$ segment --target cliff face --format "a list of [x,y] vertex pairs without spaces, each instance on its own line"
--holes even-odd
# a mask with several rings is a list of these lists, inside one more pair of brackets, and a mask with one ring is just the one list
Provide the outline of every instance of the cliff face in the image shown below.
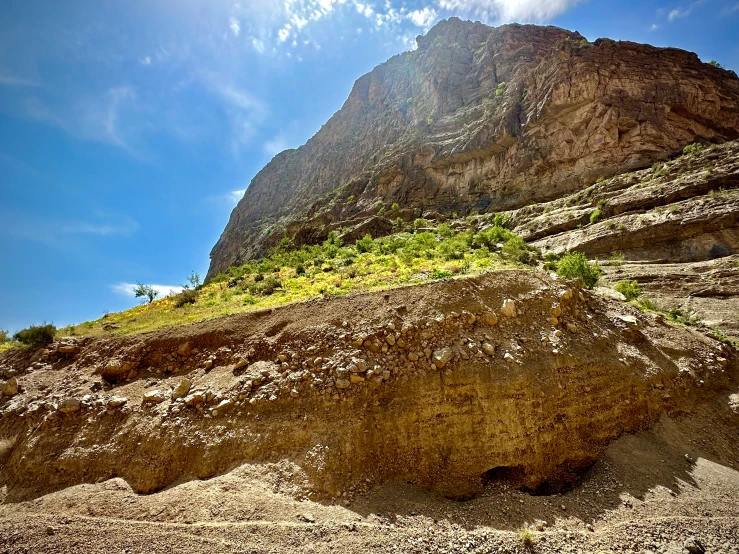
[[739,80],[734,73],[701,63],[695,53],[603,39],[589,44],[580,34],[551,27],[508,25],[495,28],[450,18],[418,39],[418,50],[394,57],[358,80],[345,104],[305,146],[278,154],[253,180],[211,254],[210,276],[247,259],[260,255],[286,235],[298,244],[322,239],[332,229],[364,226],[381,209],[377,200],[422,212],[437,211],[442,213],[504,210],[561,197],[592,184],[598,178],[644,167],[665,159],[692,141],[719,142],[739,138]]

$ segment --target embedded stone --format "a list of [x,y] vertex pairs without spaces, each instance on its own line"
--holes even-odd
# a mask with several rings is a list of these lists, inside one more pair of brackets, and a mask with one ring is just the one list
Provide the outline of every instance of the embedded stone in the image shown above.
[[444,348],[434,351],[432,355],[432,362],[437,368],[441,369],[453,358],[454,354],[451,348],[445,346]]
[[164,393],[158,389],[154,389],[156,390],[149,391],[144,394],[142,402],[145,403],[159,403],[163,402],[166,398]]
[[505,299],[502,306],[501,310],[501,314],[507,317],[516,317],[517,313],[515,300],[510,299]]
[[171,397],[174,400],[186,397],[191,387],[191,381],[188,379],[183,379],[178,385],[172,392]]
[[65,413],[69,413],[77,411],[81,408],[81,403],[78,399],[74,398],[67,398],[60,403],[58,409],[61,412]]
[[8,396],[12,396],[17,395],[19,391],[19,387],[17,379],[14,377],[12,377],[3,384],[1,388],[4,395]]
[[113,407],[119,407],[124,405],[128,402],[128,398],[119,396],[113,396],[108,402],[108,406]]

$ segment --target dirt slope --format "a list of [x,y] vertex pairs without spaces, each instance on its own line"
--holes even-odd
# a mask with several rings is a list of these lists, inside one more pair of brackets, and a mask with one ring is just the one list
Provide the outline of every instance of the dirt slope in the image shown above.
[[[721,343],[537,272],[510,271],[480,277],[303,304],[126,338],[67,341],[36,353],[17,351],[0,357],[6,392],[17,382],[18,393],[0,399],[0,485],[0,540],[8,551],[91,552],[116,549],[200,552],[220,546],[236,551],[460,551],[523,551],[521,539],[509,530],[547,520],[535,534],[539,548],[626,549],[630,536],[649,537],[659,545],[686,539],[693,525],[707,545],[721,548],[737,528],[738,464],[738,356]],[[535,497],[517,490],[521,487],[546,494]]]

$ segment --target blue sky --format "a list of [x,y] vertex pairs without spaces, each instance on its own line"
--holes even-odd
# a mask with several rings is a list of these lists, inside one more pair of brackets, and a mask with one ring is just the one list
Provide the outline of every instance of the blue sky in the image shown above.
[[143,282],[167,287],[181,285],[192,270],[206,273],[209,251],[223,229],[231,210],[256,172],[280,150],[304,143],[342,105],[355,79],[396,53],[414,48],[414,38],[440,19],[454,15],[495,25],[510,21],[548,23],[579,31],[590,40],[603,37],[685,48],[739,70],[739,0],[676,1],[628,0],[427,0],[423,1],[381,0],[169,0],[85,1],[3,0],[0,13],[0,329],[14,330],[46,320],[62,327],[135,305],[127,283]]

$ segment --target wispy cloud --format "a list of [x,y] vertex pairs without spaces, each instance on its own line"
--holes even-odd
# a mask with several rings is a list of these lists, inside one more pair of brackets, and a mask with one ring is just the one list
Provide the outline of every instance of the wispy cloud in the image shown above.
[[[117,294],[123,295],[131,298],[135,298],[134,289],[139,285],[136,283],[121,282],[110,286],[111,290]],[[159,297],[163,297],[174,293],[178,293],[183,290],[183,286],[171,285],[167,285],[151,284],[150,286],[159,293]]]
[[697,0],[685,6],[679,6],[669,11],[667,17],[668,21],[671,22],[677,19],[683,18],[688,16],[699,6],[705,2],[705,0]]
[[30,213],[13,210],[0,210],[0,236],[10,237],[16,240],[25,240],[44,244],[59,249],[66,249],[70,248],[70,243],[85,236],[105,238],[130,236],[137,232],[139,228],[138,222],[128,216],[121,216],[99,212],[88,220],[78,219],[57,219]]
[[116,221],[110,221],[102,223],[93,223],[81,221],[75,221],[65,222],[60,225],[60,230],[62,233],[104,236],[129,236],[138,231],[139,225],[137,221],[125,216]]
[[288,144],[286,139],[282,133],[281,133],[265,143],[263,149],[265,153],[272,157],[273,157],[282,152],[288,148]]
[[234,17],[230,17],[229,20],[229,27],[234,36],[238,37],[240,33],[241,27],[239,21]]
[[0,71],[0,86],[25,87],[36,87],[41,86],[39,82],[19,77]]
[[235,205],[242,199],[247,189],[239,189],[230,192],[226,195],[230,202]]
[[114,86],[99,94],[88,94],[78,100],[72,105],[51,104],[37,96],[26,97],[22,103],[25,109],[25,115],[29,118],[59,127],[72,136],[106,143],[120,147],[132,154],[141,155],[136,145],[136,121],[126,119],[127,112],[136,111],[136,91],[130,86]]

